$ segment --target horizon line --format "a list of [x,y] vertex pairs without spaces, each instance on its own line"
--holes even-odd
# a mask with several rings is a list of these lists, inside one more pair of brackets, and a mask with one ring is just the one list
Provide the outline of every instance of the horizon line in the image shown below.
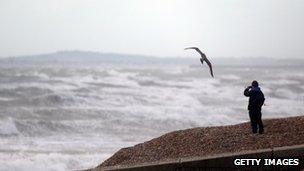
[[[189,56],[162,56],[154,55],[142,54],[130,53],[112,52],[106,52],[100,51],[88,50],[70,49],[72,50],[59,50],[50,52],[40,53],[25,54],[4,56],[0,56],[0,59],[15,58],[19,58],[35,56],[47,55],[63,53],[79,52],[80,53],[87,53],[106,54],[125,55],[136,56],[148,57],[153,58],[186,58],[198,58],[198,56],[197,55]],[[239,59],[244,58],[242,59],[256,58],[260,58],[279,59],[304,59],[300,57],[280,57],[262,56],[215,56],[211,58],[232,58]]]

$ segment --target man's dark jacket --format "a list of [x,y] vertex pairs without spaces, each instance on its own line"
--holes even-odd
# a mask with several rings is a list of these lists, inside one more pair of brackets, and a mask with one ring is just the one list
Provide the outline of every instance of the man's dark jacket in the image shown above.
[[248,111],[249,110],[261,110],[262,105],[263,105],[265,100],[263,92],[261,91],[259,87],[253,87],[251,88],[249,87],[244,90],[244,95],[248,97],[249,97]]

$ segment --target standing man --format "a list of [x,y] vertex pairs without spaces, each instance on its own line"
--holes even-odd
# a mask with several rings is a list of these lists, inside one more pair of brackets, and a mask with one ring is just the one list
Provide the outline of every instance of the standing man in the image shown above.
[[251,123],[252,131],[254,134],[257,133],[258,130],[260,134],[263,134],[264,130],[264,129],[261,117],[262,113],[261,112],[262,105],[263,105],[265,100],[263,92],[260,89],[258,82],[254,80],[252,83],[252,85],[247,87],[244,91],[244,95],[247,97],[249,97],[249,103],[248,105],[249,115]]

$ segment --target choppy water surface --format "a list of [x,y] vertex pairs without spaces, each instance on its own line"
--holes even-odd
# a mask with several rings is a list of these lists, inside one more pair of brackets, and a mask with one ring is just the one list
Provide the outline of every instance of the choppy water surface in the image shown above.
[[202,126],[224,125],[240,123],[249,120],[246,109],[247,99],[243,95],[244,87],[254,79],[259,81],[266,97],[266,104],[263,108],[263,117],[268,118],[304,115],[304,67],[294,66],[251,67],[247,66],[214,66],[215,78],[210,77],[207,68],[193,67],[186,65],[115,65],[109,66],[101,63],[72,65],[56,63],[48,65],[0,65],[0,170],[68,170],[89,168],[97,165],[120,148],[133,145],[150,139],[173,130]]

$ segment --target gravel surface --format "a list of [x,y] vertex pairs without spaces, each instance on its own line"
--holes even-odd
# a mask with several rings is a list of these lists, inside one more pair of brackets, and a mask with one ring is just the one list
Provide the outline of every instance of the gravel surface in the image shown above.
[[265,132],[264,134],[252,134],[249,122],[241,124],[228,126],[208,127],[202,127],[171,132],[159,137],[132,147],[124,148],[115,153],[114,155],[102,163],[99,167],[118,166],[130,166],[143,163],[171,160],[173,159],[189,157],[200,157],[223,153],[236,152],[247,150],[263,149],[277,147],[304,144],[304,116],[296,117],[264,120]]

